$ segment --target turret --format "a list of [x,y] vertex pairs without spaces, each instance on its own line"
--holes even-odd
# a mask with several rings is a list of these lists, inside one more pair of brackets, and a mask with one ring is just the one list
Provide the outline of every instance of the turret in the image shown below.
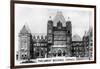
[[67,33],[68,35],[72,35],[72,27],[70,18],[68,16],[68,19],[66,23],[66,27]]
[[50,15],[47,25],[47,34],[52,34],[53,28],[53,20],[52,22],[51,17]]
[[48,43],[52,43],[53,41],[53,21],[51,20],[51,16],[50,16],[48,21],[47,28],[47,33]]
[[68,16],[68,19],[66,23],[66,32],[67,38],[66,36],[67,40],[67,43],[70,44],[71,44],[72,38],[72,27],[70,18]]
[[[22,29],[20,30],[19,37],[19,57],[18,57],[20,60],[25,59],[29,59],[33,57],[29,55],[33,54],[31,53],[33,52],[30,52],[32,48],[32,36],[29,28],[27,27],[29,26],[24,25]],[[22,50],[23,50],[23,51],[22,52]],[[24,53],[25,53],[25,54],[24,55]]]

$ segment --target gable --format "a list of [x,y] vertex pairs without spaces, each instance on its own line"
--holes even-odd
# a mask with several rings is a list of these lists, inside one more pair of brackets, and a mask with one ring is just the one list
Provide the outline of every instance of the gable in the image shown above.
[[56,24],[60,21],[61,22],[63,27],[67,26],[66,25],[66,21],[61,11],[58,11],[55,17],[54,18],[53,23],[54,21],[53,25],[56,26],[58,25]]

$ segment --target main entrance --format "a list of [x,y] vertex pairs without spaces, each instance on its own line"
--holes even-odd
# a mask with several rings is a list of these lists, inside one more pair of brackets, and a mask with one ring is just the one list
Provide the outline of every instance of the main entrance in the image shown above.
[[34,52],[35,56],[34,54],[35,58],[45,58],[46,50],[47,49],[43,48],[39,47],[40,48],[37,47]]
[[57,55],[60,56],[62,56],[62,51],[60,50],[59,49]]
[[52,55],[53,53],[53,57],[59,57],[64,56],[68,53],[64,50],[59,50],[61,49],[53,51]]

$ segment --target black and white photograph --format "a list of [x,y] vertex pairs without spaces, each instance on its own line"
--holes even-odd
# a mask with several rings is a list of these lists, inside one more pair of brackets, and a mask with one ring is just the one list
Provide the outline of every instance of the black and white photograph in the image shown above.
[[63,6],[44,5],[40,4],[27,4],[15,3],[14,6],[14,34],[14,63],[16,66],[25,65],[32,65],[47,64],[68,63],[87,62],[91,62],[95,60],[95,34],[94,36],[95,30],[94,25],[95,23],[94,8],[85,7],[81,7]]

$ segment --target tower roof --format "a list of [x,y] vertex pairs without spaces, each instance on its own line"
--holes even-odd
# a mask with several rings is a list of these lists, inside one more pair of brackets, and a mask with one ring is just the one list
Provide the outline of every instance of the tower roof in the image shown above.
[[72,41],[81,41],[81,37],[79,35],[75,34],[74,36],[73,34]]
[[92,37],[93,35],[93,30],[91,26],[88,31],[88,35]]
[[93,30],[91,26],[88,31],[85,31],[84,36],[84,37],[91,36],[91,38],[93,34]]
[[85,31],[84,36],[85,37],[87,37],[89,35],[87,31]]
[[31,33],[31,32],[27,25],[24,25],[20,32],[20,34],[24,34]]
[[54,20],[54,26],[57,26],[57,22],[61,21],[60,22],[64,25],[62,26],[66,26],[66,21],[61,11],[58,11],[56,15],[56,17],[55,15],[53,22]]

